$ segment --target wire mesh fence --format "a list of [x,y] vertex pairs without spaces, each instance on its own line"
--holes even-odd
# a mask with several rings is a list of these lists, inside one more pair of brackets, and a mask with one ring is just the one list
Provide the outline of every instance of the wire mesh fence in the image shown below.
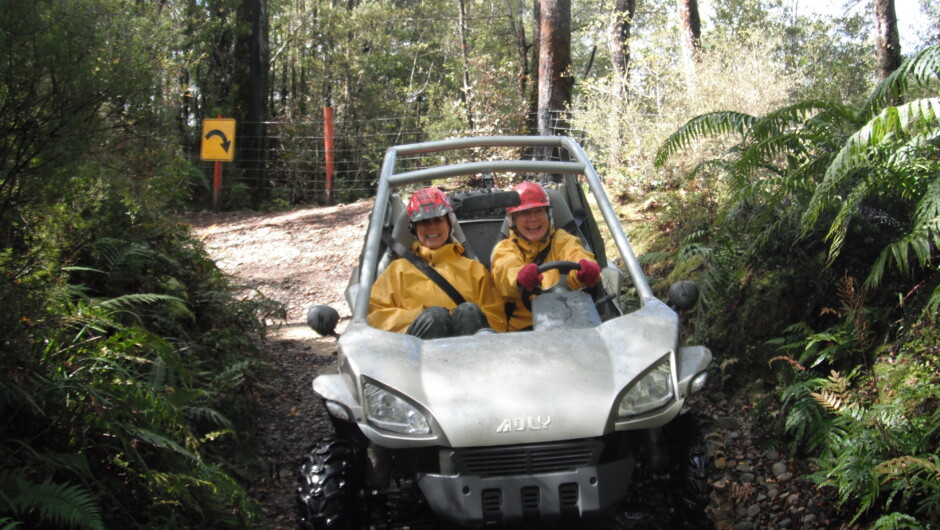
[[[261,202],[280,201],[289,205],[313,203],[346,202],[373,195],[385,152],[389,146],[440,139],[440,133],[432,138],[426,125],[432,121],[427,115],[364,120],[334,121],[333,128],[332,172],[328,172],[324,120],[252,122],[241,122],[237,125],[234,161],[223,165],[222,194],[228,207],[244,206]],[[521,131],[491,129],[484,132],[453,131],[452,136],[517,134]],[[199,161],[198,165],[205,177],[205,187],[211,192],[214,162]],[[402,161],[416,169],[429,162],[426,156]],[[485,159],[487,153],[474,153],[478,159]],[[533,153],[519,153],[520,157],[531,157]],[[567,131],[571,136],[579,136],[576,131]]]

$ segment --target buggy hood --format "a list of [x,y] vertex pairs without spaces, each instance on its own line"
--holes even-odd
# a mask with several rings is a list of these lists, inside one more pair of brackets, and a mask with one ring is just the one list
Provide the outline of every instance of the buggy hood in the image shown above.
[[[683,375],[681,355],[677,352],[678,318],[674,311],[657,299],[649,299],[640,310],[608,321],[596,327],[508,333],[479,333],[473,336],[427,340],[374,329],[362,323],[351,323],[340,340],[339,375],[322,375],[314,380],[314,390],[327,400],[337,402],[350,411],[366,435],[375,442],[390,447],[433,445],[460,447],[521,444],[595,437],[626,426],[615,416],[621,398],[636,379],[667,358],[671,361],[674,388]],[[402,397],[428,416],[432,431],[431,435],[415,436],[384,432],[369,424],[362,406],[362,382],[370,380]],[[654,412],[656,424],[668,422],[679,410]]]

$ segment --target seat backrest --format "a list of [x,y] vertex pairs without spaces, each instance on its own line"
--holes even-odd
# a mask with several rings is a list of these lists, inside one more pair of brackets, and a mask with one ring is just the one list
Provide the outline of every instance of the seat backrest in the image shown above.
[[492,250],[496,243],[501,239],[500,234],[502,219],[472,219],[461,221],[461,229],[465,236],[468,244],[476,254],[476,259],[482,263],[489,269]]

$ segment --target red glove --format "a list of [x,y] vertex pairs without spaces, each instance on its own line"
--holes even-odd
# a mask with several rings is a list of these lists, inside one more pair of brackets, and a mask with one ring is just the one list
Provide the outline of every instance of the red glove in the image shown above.
[[600,276],[601,271],[599,266],[596,262],[583,259],[579,260],[580,270],[576,275],[576,279],[589,287],[593,287],[597,282]]
[[517,275],[517,281],[519,286],[523,287],[529,291],[532,291],[536,286],[540,285],[542,278],[542,274],[539,274],[535,263],[530,263],[522,268]]

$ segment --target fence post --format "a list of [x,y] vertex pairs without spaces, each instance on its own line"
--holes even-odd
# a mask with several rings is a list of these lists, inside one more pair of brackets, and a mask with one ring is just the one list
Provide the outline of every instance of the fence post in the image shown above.
[[323,106],[324,124],[324,145],[326,173],[326,199],[328,204],[333,205],[333,182],[334,160],[334,142],[333,119],[333,109],[328,106]]
[[[215,161],[214,164],[213,192],[212,205],[214,212],[218,212],[220,208],[221,182],[222,182],[222,161]],[[221,119],[223,117],[220,113],[217,118]]]

